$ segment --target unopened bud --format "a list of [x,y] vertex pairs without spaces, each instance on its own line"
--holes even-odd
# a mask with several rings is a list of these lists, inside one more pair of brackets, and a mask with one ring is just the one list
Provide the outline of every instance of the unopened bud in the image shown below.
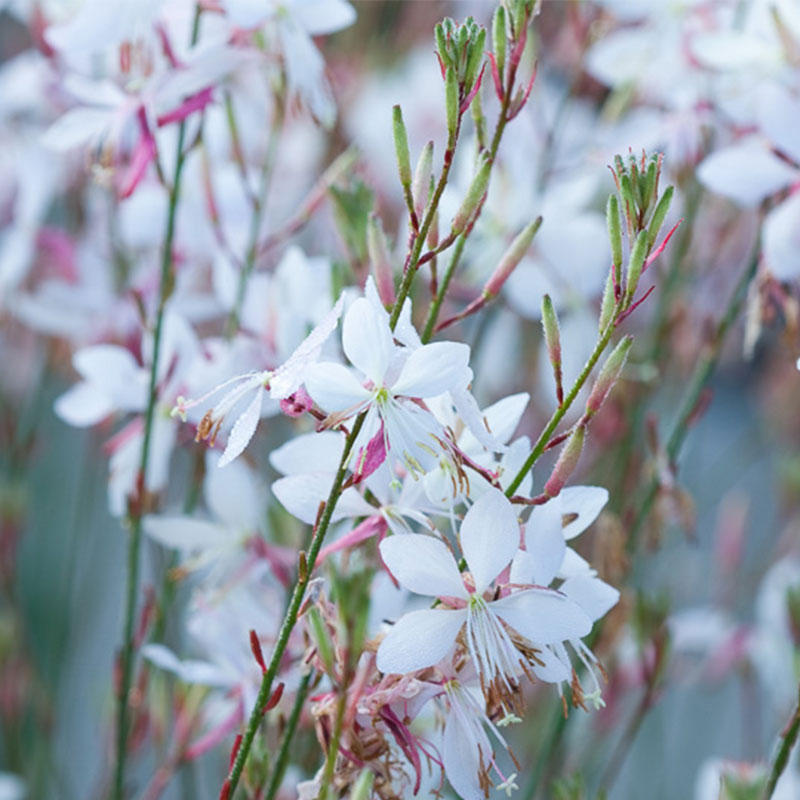
[[562,358],[560,338],[560,330],[557,315],[549,295],[545,294],[542,301],[542,323],[548,355],[553,369],[556,386],[556,393],[559,407],[563,401],[562,372]]
[[350,800],[370,800],[374,778],[374,774],[371,769],[365,767],[359,775],[354,785],[350,795]]
[[464,89],[467,93],[471,91],[478,76],[478,72],[483,59],[486,39],[486,29],[480,28],[476,38],[469,44],[464,83]]
[[452,222],[452,233],[457,235],[463,232],[475,212],[478,208],[487,189],[492,165],[490,160],[484,159],[476,174],[462,203]]
[[318,655],[328,675],[334,675],[334,653],[332,644],[330,640],[327,627],[324,622],[319,611],[316,607],[311,607],[307,615],[312,637],[316,646]]
[[633,341],[632,336],[625,336],[618,344],[607,359],[596,380],[586,404],[586,414],[591,418],[599,409],[619,377],[624,366]]
[[429,195],[429,188],[431,180],[434,143],[430,140],[423,149],[418,160],[414,176],[412,193],[415,211],[420,220],[426,207]]
[[674,192],[674,186],[669,186],[659,200],[655,208],[651,222],[647,232],[648,242],[648,247],[652,248],[655,242],[669,210]]
[[557,496],[566,484],[577,466],[583,447],[586,429],[583,424],[576,428],[563,448],[551,475],[544,488],[544,494],[551,498]]
[[404,124],[401,109],[399,105],[393,106],[393,131],[398,169],[400,180],[403,187],[410,187],[412,181],[408,141],[406,128]]
[[447,67],[445,75],[445,87],[446,113],[449,147],[451,149],[455,141],[458,127],[459,113],[459,90],[458,81],[455,69],[452,67]]
[[378,293],[382,303],[386,306],[394,304],[394,284],[393,273],[385,235],[381,221],[377,214],[371,213],[368,219],[366,240],[367,244],[367,249]]
[[641,194],[642,208],[646,211],[657,198],[657,191],[658,171],[657,162],[651,159],[648,165],[645,177],[641,189]]
[[609,196],[606,210],[608,234],[611,246],[612,256],[612,260],[617,270],[617,275],[619,275],[622,267],[622,241],[619,212],[619,203],[616,195],[613,194]]
[[[601,333],[605,330],[610,323],[614,314],[616,302],[612,272],[610,271],[606,282],[601,304],[601,309],[598,324],[598,328]],[[614,269],[612,264],[612,270]]]
[[635,231],[634,225],[637,225],[637,206],[633,189],[630,178],[627,174],[623,173],[620,177],[620,192],[627,224],[629,236],[632,236]]
[[436,24],[434,30],[437,53],[444,70],[449,64],[449,57],[447,45],[447,36],[442,22]]
[[646,230],[642,230],[638,234],[631,250],[628,267],[626,286],[626,300],[628,304],[633,300],[648,250],[648,235]]
[[499,5],[495,12],[492,23],[492,33],[493,51],[495,58],[500,79],[502,82],[506,53],[507,40],[506,25],[506,14],[503,6]]
[[543,217],[539,216],[518,234],[501,258],[497,266],[484,286],[483,295],[487,299],[497,295],[505,282],[520,262],[530,247],[535,236],[542,222]]

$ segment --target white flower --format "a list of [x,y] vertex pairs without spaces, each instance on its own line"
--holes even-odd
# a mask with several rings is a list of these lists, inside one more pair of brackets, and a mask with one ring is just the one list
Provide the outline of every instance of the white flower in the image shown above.
[[473,376],[468,364],[470,347],[462,343],[442,342],[411,348],[395,344],[387,313],[380,304],[372,279],[367,282],[366,295],[353,303],[344,318],[342,340],[344,353],[361,374],[360,380],[345,365],[329,362],[320,362],[309,369],[305,383],[308,392],[318,405],[332,415],[332,421],[341,421],[364,410],[368,412],[362,435],[366,442],[379,431],[382,422],[388,451],[415,475],[424,474],[438,463],[438,454],[448,449],[444,428],[418,400],[465,388]]
[[[530,584],[548,586],[557,578],[562,580],[558,588],[560,592],[581,608],[592,623],[606,614],[619,600],[619,591],[600,579],[590,565],[573,550],[567,546],[566,541],[579,535],[593,522],[608,499],[608,492],[603,488],[578,486],[566,489],[543,505],[534,508],[525,529],[525,550],[517,553],[511,567],[510,580],[511,584]],[[533,673],[541,680],[554,683],[569,681],[572,673],[571,661],[563,642],[541,642],[532,640],[541,650],[536,656],[542,663],[532,665]],[[585,697],[602,706],[600,687],[593,666],[596,662],[595,656],[578,638],[569,637],[570,644],[592,677],[593,692]]]
[[318,357],[325,342],[337,324],[343,305],[342,296],[332,308],[282,365],[273,370],[256,371],[237,376],[225,381],[200,398],[190,401],[179,398],[173,412],[186,419],[185,412],[190,408],[201,404],[227,387],[232,386],[214,407],[208,410],[198,426],[198,439],[210,439],[212,446],[227,414],[239,405],[248,395],[252,396],[247,406],[236,418],[218,466],[223,467],[230,463],[242,453],[254,435],[261,415],[263,401],[266,394],[275,399],[286,399],[300,388],[309,368]]
[[419,533],[392,537],[383,541],[380,548],[384,563],[401,584],[415,593],[448,599],[461,607],[427,609],[409,613],[395,624],[380,645],[377,656],[378,669],[388,673],[405,673],[433,666],[449,655],[461,633],[485,694],[507,702],[517,685],[517,676],[527,669],[525,657],[512,640],[511,629],[532,642],[550,644],[582,636],[589,632],[592,623],[578,605],[557,592],[539,588],[511,593],[499,599],[486,599],[483,594],[511,560],[519,545],[519,526],[513,507],[501,492],[493,488],[482,496],[465,515],[460,532],[461,548],[474,584],[473,592],[467,589],[455,559],[442,541]]

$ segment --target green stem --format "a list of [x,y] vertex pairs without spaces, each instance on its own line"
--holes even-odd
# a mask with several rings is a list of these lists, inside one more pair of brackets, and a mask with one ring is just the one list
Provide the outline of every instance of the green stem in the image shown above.
[[454,274],[461,257],[467,238],[467,234],[462,234],[458,239],[452,254],[438,291],[431,304],[425,324],[421,340],[425,344],[429,342],[433,334],[440,308],[449,287],[450,282]]
[[310,686],[313,675],[313,669],[303,676],[299,685],[291,712],[285,728],[279,750],[264,800],[274,800],[282,781],[288,764],[290,748]]
[[598,341],[592,353],[562,404],[558,407],[541,433],[528,457],[505,492],[507,497],[511,497],[516,491],[528,472],[543,453],[557,427],[571,406],[609,342],[616,327],[615,322],[618,314],[615,314]]
[[320,800],[327,800],[331,783],[334,775],[335,766],[339,749],[347,699],[347,683],[340,686],[333,731],[329,744],[320,789],[319,796]]
[[[127,578],[121,671],[117,702],[117,733],[115,779],[112,797],[116,800],[123,799],[128,735],[128,702],[132,681],[135,652],[134,631],[136,604],[138,593],[142,522],[146,489],[146,477],[150,454],[153,426],[157,404],[157,381],[165,308],[174,283],[172,251],[182,171],[185,159],[184,146],[186,125],[183,121],[179,126],[174,179],[170,193],[159,286],[159,296],[153,340],[153,351],[149,378],[148,401],[146,409],[142,447],[137,479],[137,497],[129,516],[130,529],[127,560]],[[198,41],[201,8],[196,5],[191,38],[192,46]]]
[[781,735],[780,740],[772,760],[768,779],[760,800],[771,800],[779,779],[788,764],[792,749],[796,743],[800,734],[800,686],[798,692],[798,701],[791,718]]
[[[754,256],[737,283],[726,308],[716,328],[706,353],[697,365],[691,378],[678,415],[667,442],[665,452],[670,465],[675,463],[684,443],[701,395],[708,384],[718,364],[723,344],[729,331],[739,314],[745,301],[748,287],[756,273],[758,265],[758,257]],[[644,492],[643,498],[631,529],[627,544],[629,552],[635,549],[639,534],[657,496],[660,483],[657,477],[653,477]]]
[[353,427],[346,440],[344,451],[318,526],[313,534],[306,559],[308,567],[305,574],[298,575],[285,616],[280,628],[275,646],[267,669],[263,677],[260,689],[244,735],[228,777],[228,797],[233,798],[245,763],[272,691],[272,685],[276,676],[284,653],[288,645],[290,635],[296,624],[299,612],[311,574],[338,500],[352,454],[355,441],[363,425],[366,412],[362,412],[355,420]]
[[[459,237],[442,281],[429,309],[421,340],[423,344],[429,342],[433,335],[441,306],[461,257],[467,240],[474,228],[474,220]],[[509,71],[509,78],[501,106],[500,113],[489,150],[489,161],[493,166],[498,150],[501,139],[508,121],[507,117],[516,78],[516,66]],[[481,205],[478,210],[476,218],[480,215],[483,206]]]

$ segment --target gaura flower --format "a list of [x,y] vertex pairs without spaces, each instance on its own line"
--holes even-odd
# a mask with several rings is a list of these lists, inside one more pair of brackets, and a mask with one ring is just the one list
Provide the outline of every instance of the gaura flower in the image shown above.
[[460,531],[461,548],[472,580],[472,587],[468,587],[454,557],[441,540],[420,533],[386,538],[379,546],[384,563],[400,584],[415,593],[441,598],[445,607],[410,612],[398,620],[381,643],[377,655],[377,668],[386,673],[406,673],[432,666],[449,655],[458,641],[462,641],[478,675],[486,699],[509,706],[520,673],[527,673],[532,654],[519,640],[520,636],[532,642],[551,644],[584,636],[591,628],[591,620],[578,605],[558,592],[538,587],[510,593],[498,599],[485,595],[490,586],[511,561],[519,546],[520,528],[513,507],[501,492],[491,488],[465,514]]

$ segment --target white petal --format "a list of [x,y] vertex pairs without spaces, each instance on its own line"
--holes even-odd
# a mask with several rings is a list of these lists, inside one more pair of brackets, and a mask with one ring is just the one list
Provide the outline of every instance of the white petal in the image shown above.
[[333,431],[323,431],[300,435],[288,441],[280,447],[272,451],[269,457],[270,463],[278,472],[287,475],[307,472],[312,464],[315,470],[335,472],[341,459],[344,448],[344,437],[341,433]]
[[224,467],[240,455],[254,436],[261,414],[261,409],[264,392],[263,388],[259,387],[247,408],[238,418],[233,426],[224,452],[218,463],[218,467]]
[[575,519],[568,522],[563,529],[564,539],[569,540],[574,538],[592,524],[608,501],[609,494],[605,488],[589,486],[575,486],[563,489],[559,496],[561,500],[563,514],[568,516],[577,515]]
[[388,322],[367,298],[358,298],[348,310],[343,323],[342,342],[344,352],[350,362],[378,386],[382,385],[395,348]]
[[787,186],[798,178],[798,172],[777,157],[773,155],[758,141],[751,140],[715,151],[701,163],[697,172],[698,177],[703,184],[712,191],[730,198],[745,207],[755,207],[764,199]]
[[344,299],[343,294],[333,307],[298,346],[283,365],[278,368],[270,379],[270,396],[274,398],[285,398],[292,394],[303,382],[308,367],[316,361],[324,344],[337,325],[342,310]]
[[[505,444],[509,441],[517,427],[530,398],[529,393],[518,393],[504,398],[488,407],[480,413],[492,435],[499,441]],[[468,453],[473,453],[478,449],[475,435],[467,428],[460,437],[459,442],[461,449]]]
[[117,410],[108,395],[100,390],[96,385],[84,382],[77,384],[56,399],[54,406],[55,413],[68,424],[78,427],[86,427],[96,424]]
[[[277,480],[272,485],[272,492],[291,514],[307,524],[313,525],[318,514],[320,503],[327,500],[334,478],[334,472],[315,472],[288,476]],[[331,519],[332,523],[349,517],[368,516],[377,510],[364,500],[355,488],[351,487],[342,492],[341,496],[335,508]]]
[[465,387],[472,379],[472,373],[468,365],[470,349],[466,344],[452,342],[440,342],[421,346],[413,351],[405,362],[398,378],[391,387],[393,394],[421,398],[438,396],[449,389]]
[[797,135],[800,130],[800,99],[776,83],[767,83],[761,91],[759,99],[759,122],[761,130],[777,148],[787,154],[796,162],[800,163],[800,142]]
[[587,576],[578,576],[567,579],[558,589],[565,594],[582,608],[593,622],[601,618],[618,602],[620,595],[619,591],[599,578]]
[[320,362],[310,366],[306,374],[305,387],[312,399],[323,409],[328,412],[345,411],[370,398],[370,392],[362,386],[351,371],[342,365],[331,362]]
[[[478,776],[480,768],[480,754],[477,741],[459,721],[455,713],[448,714],[443,737],[442,750],[442,761],[448,781],[457,794],[464,800],[485,800],[485,795],[481,788]],[[485,762],[490,754],[484,753]]]
[[507,622],[511,627],[534,643],[549,644],[583,637],[591,631],[592,624],[585,612],[575,603],[553,592],[542,590],[527,590],[509,595],[489,604],[490,608]]
[[555,497],[543,505],[534,507],[526,526],[525,538],[527,550],[532,555],[534,570],[534,583],[543,586],[549,586],[561,566],[565,556],[566,544],[562,529],[562,505],[560,497]]
[[311,36],[323,35],[340,30],[353,24],[356,18],[356,12],[353,6],[343,0],[305,0],[305,2],[293,4],[292,9],[300,23]]
[[461,438],[461,448],[470,453],[464,448],[470,446],[470,442],[475,442],[472,452],[481,452],[484,448],[489,451],[499,453],[507,451],[503,441],[487,428],[487,422],[471,392],[465,387],[450,389],[450,395],[460,417],[466,426],[464,434]]
[[520,536],[520,528],[514,508],[504,494],[495,488],[491,488],[476,501],[466,514],[462,523],[459,536],[462,549],[468,567],[474,579],[476,593],[481,594],[497,576],[509,563],[519,548]]
[[766,215],[762,231],[764,259],[769,270],[780,281],[794,280],[800,277],[800,193],[795,193],[774,208]]
[[77,108],[67,112],[52,124],[43,134],[41,140],[46,147],[59,151],[65,151],[91,142],[100,140],[111,125],[112,117],[108,110],[91,108]]
[[230,534],[224,527],[214,522],[182,516],[159,516],[147,515],[143,521],[143,528],[146,534],[164,546],[184,550],[203,549],[220,545],[230,541]]
[[536,655],[538,660],[544,662],[543,665],[534,664],[533,667],[534,674],[541,680],[548,683],[556,683],[570,679],[571,675],[571,671],[569,667],[562,662],[548,647],[543,646]]
[[405,534],[386,538],[380,543],[380,550],[384,563],[400,584],[415,593],[437,597],[452,596],[466,599],[467,595],[457,564],[453,556],[442,541],[432,536],[420,534]]
[[526,550],[518,550],[512,561],[509,576],[509,582],[513,584],[529,584],[534,583],[535,564],[531,553]]
[[216,452],[209,450],[206,457],[207,466],[203,489],[206,505],[215,518],[231,527],[240,531],[256,532],[263,521],[264,507],[264,496],[263,487],[252,469],[243,461],[236,461],[223,470],[217,469],[219,458]]
[[161,669],[174,673],[182,681],[188,683],[197,683],[209,686],[227,687],[231,685],[232,681],[230,677],[216,665],[206,662],[195,660],[180,661],[166,646],[158,644],[149,644],[142,648],[142,655]]
[[379,671],[389,674],[403,674],[436,665],[440,661],[452,650],[457,636],[464,623],[466,611],[462,610],[426,609],[406,614],[393,626],[379,646],[376,662]]

